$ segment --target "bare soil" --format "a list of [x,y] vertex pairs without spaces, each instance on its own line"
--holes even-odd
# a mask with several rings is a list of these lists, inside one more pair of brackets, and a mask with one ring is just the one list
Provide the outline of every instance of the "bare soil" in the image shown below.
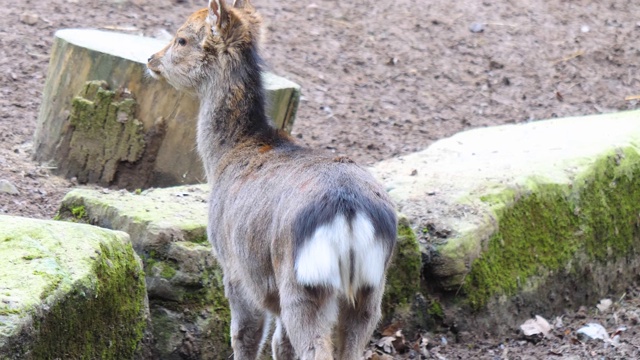
[[[254,0],[266,21],[263,54],[269,69],[302,85],[303,95],[293,133],[300,142],[351,157],[364,164],[423,149],[432,142],[465,129],[557,117],[591,114],[640,108],[640,69],[640,7],[635,0],[460,1],[386,0],[321,0],[299,1]],[[53,217],[63,195],[76,184],[52,175],[49,169],[31,161],[31,148],[54,32],[61,28],[108,28],[151,36],[161,36],[165,31],[173,32],[191,12],[207,3],[203,0],[74,0],[22,1],[0,0],[0,178],[13,183],[20,194],[0,194],[0,213],[46,219]],[[413,349],[414,339],[408,339],[399,357],[446,359],[532,359],[565,358],[640,359],[640,333],[637,287],[629,284],[629,293],[608,312],[598,313],[593,309],[567,309],[563,326],[541,341],[524,340],[515,332],[510,339],[498,339],[477,334],[427,333],[422,341],[427,341],[429,352],[422,355]],[[575,331],[588,321],[598,321],[612,333],[624,325],[618,345],[600,341],[584,342],[576,338]],[[372,345],[373,357],[383,357],[384,350]]]

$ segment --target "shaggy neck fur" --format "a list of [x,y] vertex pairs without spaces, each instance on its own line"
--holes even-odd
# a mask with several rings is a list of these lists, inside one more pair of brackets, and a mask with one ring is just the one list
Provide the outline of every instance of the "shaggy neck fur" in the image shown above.
[[265,105],[259,58],[254,48],[242,53],[243,59],[231,62],[226,66],[222,66],[223,72],[218,73],[202,85],[198,92],[200,100],[200,108],[198,124],[198,149],[202,158],[209,180],[211,180],[215,169],[222,158],[235,147],[257,143],[266,143],[273,137],[275,130],[270,124],[265,114]]

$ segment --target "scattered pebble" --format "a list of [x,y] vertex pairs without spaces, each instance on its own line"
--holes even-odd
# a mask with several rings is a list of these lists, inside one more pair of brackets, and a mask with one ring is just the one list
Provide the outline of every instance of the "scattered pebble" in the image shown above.
[[0,193],[4,193],[13,195],[17,195],[21,193],[19,191],[18,189],[13,183],[9,181],[4,179],[0,179]]
[[590,27],[588,25],[584,25],[582,26],[581,27],[581,32],[586,33],[590,31]]
[[473,23],[469,26],[469,30],[474,33],[480,33],[484,32],[484,24],[482,23]]
[[30,25],[34,25],[39,22],[39,17],[37,14],[29,13],[24,13],[20,15],[20,21],[25,24]]

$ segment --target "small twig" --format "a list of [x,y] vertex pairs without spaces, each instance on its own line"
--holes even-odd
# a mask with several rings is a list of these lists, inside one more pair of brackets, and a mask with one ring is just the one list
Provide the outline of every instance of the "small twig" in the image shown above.
[[348,28],[351,28],[353,25],[345,21],[343,21],[335,19],[326,19],[330,22],[336,23],[336,24],[344,26]]
[[631,95],[633,96],[629,96],[625,97],[625,101],[640,100],[640,95]]
[[578,85],[580,83],[575,83],[571,85],[571,86],[564,90],[565,92],[570,90],[574,87]]
[[[620,303],[624,300],[627,294],[625,291],[625,294],[624,292],[618,301]],[[640,98],[640,94],[638,97]]]
[[487,23],[484,23],[485,26],[501,26],[510,27],[514,28],[518,26],[517,25],[502,23],[498,23],[491,22]]
[[32,52],[30,52],[27,54],[37,59],[46,60],[50,59],[49,58],[49,56]]
[[554,62],[553,65],[557,65],[556,64],[569,61],[573,59],[581,56],[584,55],[585,51],[583,50],[579,50],[574,53],[566,57],[561,59]]

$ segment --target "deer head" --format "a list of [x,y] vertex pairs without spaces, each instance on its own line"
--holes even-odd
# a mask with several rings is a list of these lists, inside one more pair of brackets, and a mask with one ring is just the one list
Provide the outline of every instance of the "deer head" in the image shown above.
[[171,42],[163,49],[149,58],[147,66],[149,70],[149,74],[155,78],[167,80],[170,84],[179,90],[194,93],[199,92],[203,84],[208,84],[235,69],[241,71],[245,62],[249,60],[257,61],[256,53],[260,34],[261,20],[255,9],[248,0],[236,0],[233,5],[229,5],[223,0],[210,0],[208,8],[193,13],[183,26],[179,29]]

